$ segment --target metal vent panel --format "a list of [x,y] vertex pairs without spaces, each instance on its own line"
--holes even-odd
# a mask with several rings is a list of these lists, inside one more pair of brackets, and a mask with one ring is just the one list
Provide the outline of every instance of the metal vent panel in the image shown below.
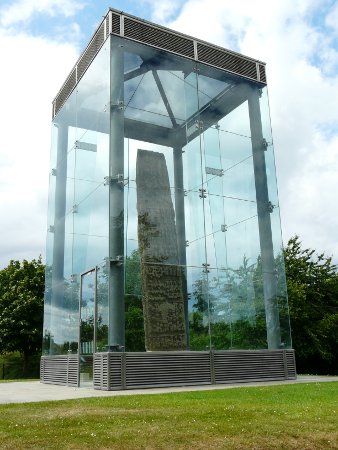
[[197,352],[189,353],[137,353],[126,353],[126,388],[138,388],[156,386],[169,386],[182,385],[205,384],[211,384],[210,361],[209,353]]
[[68,357],[68,377],[67,384],[70,386],[78,386],[78,373],[79,369],[78,358],[77,356],[75,357]]
[[186,38],[155,27],[148,24],[145,24],[125,16],[124,21],[124,36],[127,38],[133,39],[153,46],[183,55],[190,58],[194,58],[194,44],[192,38],[191,40]]
[[109,377],[110,389],[122,389],[122,354],[114,353],[110,353],[109,356]]
[[78,385],[78,356],[55,356],[53,357],[42,357],[40,367],[40,377],[42,382],[49,384],[56,384],[74,386]]
[[260,80],[262,83],[266,83],[267,82],[266,77],[266,75],[265,66],[261,64],[259,66],[259,70]]
[[287,372],[288,378],[295,379],[297,376],[296,368],[295,355],[293,350],[287,350],[286,353],[286,360]]
[[75,87],[77,82],[76,77],[76,69],[75,67],[62,87],[55,100],[55,113],[57,112],[67,99]]
[[120,35],[121,32],[120,27],[120,16],[116,14],[112,13],[112,29],[112,33]]
[[221,383],[245,382],[263,380],[280,380],[285,379],[283,351],[252,351],[248,352],[242,351],[230,351],[228,352],[216,352],[214,356],[215,380],[216,384]]
[[93,379],[94,389],[109,390],[109,372],[108,353],[99,353],[94,355],[93,368]]
[[77,67],[77,82],[82,77],[84,73],[87,69],[101,47],[104,42],[104,21],[95,34],[85,51],[78,62]]
[[239,55],[234,54],[225,50],[220,49],[207,45],[198,42],[197,45],[198,61],[209,64],[235,73],[252,79],[257,80],[256,62],[248,59]]

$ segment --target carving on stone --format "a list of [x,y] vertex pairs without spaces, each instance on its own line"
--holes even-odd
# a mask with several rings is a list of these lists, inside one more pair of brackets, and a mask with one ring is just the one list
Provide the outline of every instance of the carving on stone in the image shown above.
[[186,337],[182,269],[179,265],[175,220],[175,215],[171,195],[168,173],[164,154],[139,149],[137,154],[136,173],[138,224],[138,233],[142,283],[145,336],[145,346],[147,351],[161,351],[186,350],[187,344]]

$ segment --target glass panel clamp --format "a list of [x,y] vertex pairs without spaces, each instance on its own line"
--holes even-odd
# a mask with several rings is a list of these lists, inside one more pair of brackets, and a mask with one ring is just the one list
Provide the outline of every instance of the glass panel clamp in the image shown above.
[[112,102],[111,104],[111,108],[114,109],[124,110],[125,108],[124,102],[122,101],[118,101],[116,102]]
[[116,182],[124,186],[128,184],[129,180],[128,178],[124,178],[124,175],[122,174],[118,174],[114,176],[108,176],[104,177],[104,185],[110,185],[114,182]]
[[203,268],[204,267],[203,271],[204,273],[208,273],[210,272],[208,268],[210,265],[211,264],[206,263],[202,263]]
[[70,282],[73,283],[77,283],[77,274],[71,274],[70,277]]
[[207,196],[206,189],[199,189],[200,194],[199,195],[200,198],[206,198]]
[[123,265],[123,255],[118,255],[115,257],[108,257],[104,258],[107,264],[110,263],[108,264],[117,265],[115,266],[119,267]]
[[274,209],[276,206],[271,203],[273,202],[269,201],[267,204],[267,211],[270,213],[272,213]]
[[262,144],[264,151],[267,151],[269,145],[265,138],[264,139],[263,137]]

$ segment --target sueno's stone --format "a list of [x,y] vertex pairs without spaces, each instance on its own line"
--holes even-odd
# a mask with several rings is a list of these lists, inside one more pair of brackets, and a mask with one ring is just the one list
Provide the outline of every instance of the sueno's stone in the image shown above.
[[168,173],[164,154],[139,149],[137,154],[136,173],[139,248],[141,263],[141,276],[142,280],[145,341],[146,351],[153,351],[185,350],[187,345],[184,310],[183,279],[182,268],[178,266],[178,256],[174,209],[171,197]]

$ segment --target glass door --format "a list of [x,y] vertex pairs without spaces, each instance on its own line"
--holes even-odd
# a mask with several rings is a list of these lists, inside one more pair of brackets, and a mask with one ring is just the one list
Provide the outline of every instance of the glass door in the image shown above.
[[97,269],[94,268],[80,275],[81,276],[79,314],[80,319],[79,328],[79,372],[79,383],[81,387],[93,387],[93,355],[96,346],[95,342],[96,304]]

